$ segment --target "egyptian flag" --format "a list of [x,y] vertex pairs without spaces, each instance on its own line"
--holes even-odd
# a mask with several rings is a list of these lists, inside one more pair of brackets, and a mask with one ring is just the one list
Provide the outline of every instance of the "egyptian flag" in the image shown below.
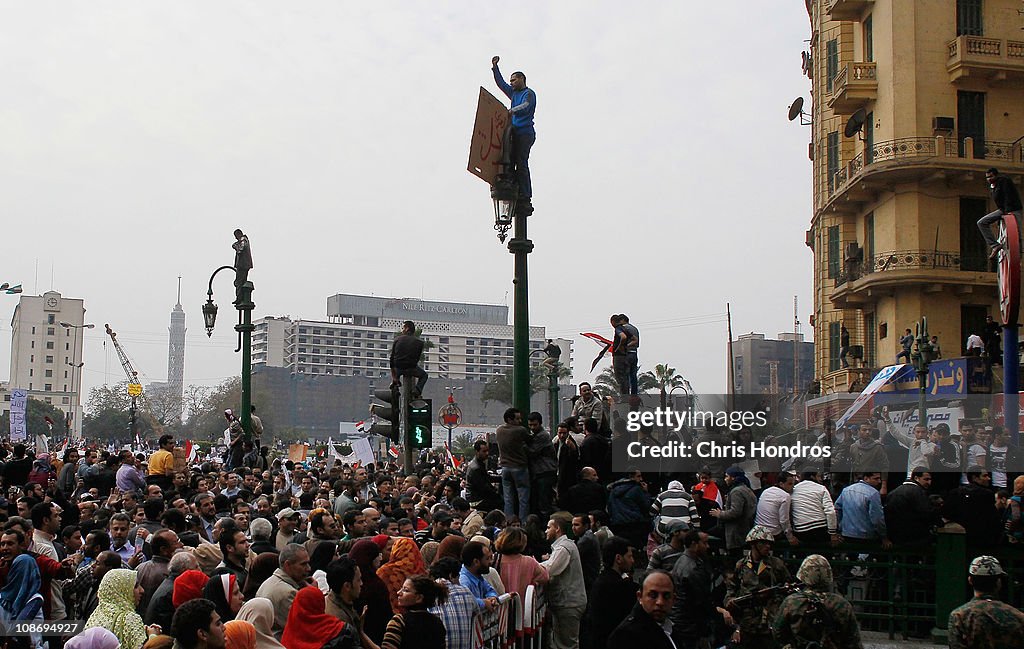
[[396,459],[399,457],[399,450],[397,446],[391,445],[388,450],[388,455]]
[[600,362],[604,355],[612,348],[613,342],[596,333],[585,332],[580,334],[580,335],[589,339],[599,345],[602,349],[592,363],[591,368],[592,373],[596,366]]
[[367,428],[365,424],[365,421],[360,421],[355,424],[355,431],[363,433],[367,432]]
[[192,440],[187,440],[185,445],[185,449],[186,461],[190,464],[194,462],[197,457],[198,451],[197,447],[193,444]]
[[447,442],[444,442],[444,446],[448,459],[451,464],[453,468],[457,470],[460,466],[461,462],[456,459],[453,455],[451,451]]

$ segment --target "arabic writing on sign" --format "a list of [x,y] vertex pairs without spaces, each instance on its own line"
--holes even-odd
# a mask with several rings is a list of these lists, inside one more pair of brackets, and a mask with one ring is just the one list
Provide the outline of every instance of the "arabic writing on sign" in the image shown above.
[[489,132],[479,132],[481,143],[479,153],[480,159],[485,162],[489,161],[491,154],[496,153],[495,159],[491,164],[498,165],[500,161],[504,135],[505,130],[508,124],[507,114],[496,114],[491,116]]

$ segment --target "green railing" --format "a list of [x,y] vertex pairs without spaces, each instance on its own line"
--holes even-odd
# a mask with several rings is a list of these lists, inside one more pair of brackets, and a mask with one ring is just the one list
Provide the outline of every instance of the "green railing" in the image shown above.
[[971,558],[983,554],[991,554],[999,559],[1008,575],[1001,598],[1020,609],[1024,604],[1024,546],[1005,546],[976,550],[967,547],[964,533],[942,531],[921,547],[884,549],[877,543],[845,543],[838,547],[779,546],[776,552],[786,563],[794,577],[802,559],[811,554],[820,554],[829,558],[835,576],[836,590],[849,600],[853,606],[862,629],[887,633],[893,639],[898,633],[902,638],[931,636],[943,640],[949,616],[953,609],[969,600],[972,594],[967,583],[967,571]]

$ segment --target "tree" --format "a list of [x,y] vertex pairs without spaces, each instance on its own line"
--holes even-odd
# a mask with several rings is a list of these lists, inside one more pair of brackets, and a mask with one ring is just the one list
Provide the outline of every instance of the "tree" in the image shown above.
[[[602,371],[592,383],[592,386],[599,395],[616,397],[620,395],[618,382],[614,374],[613,368],[610,366],[604,368]],[[650,372],[641,372],[638,366],[638,393],[644,393],[655,389],[658,387],[657,383]]]
[[[241,377],[231,377],[213,388],[206,388],[198,386],[189,386],[185,388],[183,406],[186,416],[186,420],[182,427],[182,435],[215,443],[223,439],[223,431],[228,427],[223,412],[230,408],[241,418],[239,410],[241,400]],[[270,440],[277,436],[272,408],[260,404],[258,413],[264,426],[264,441]],[[251,399],[254,404],[271,403],[261,392],[254,392]]]
[[[485,404],[492,400],[511,405],[513,400],[512,371],[508,369],[505,373],[496,375],[485,385],[480,398]],[[546,391],[549,385],[549,371],[546,366],[539,364],[530,367],[530,396],[539,392]],[[558,378],[562,379],[571,377],[571,371],[564,365],[558,364]]]
[[673,388],[685,388],[684,380],[682,376],[676,373],[676,370],[666,364],[656,364],[653,372],[645,372],[638,377],[638,383],[642,380],[645,384],[653,381],[660,394],[660,405],[663,411],[667,408],[668,395]]
[[468,431],[464,431],[453,436],[452,446],[451,450],[454,455],[461,455],[465,457],[470,457],[474,455],[473,445],[475,441],[474,435]]

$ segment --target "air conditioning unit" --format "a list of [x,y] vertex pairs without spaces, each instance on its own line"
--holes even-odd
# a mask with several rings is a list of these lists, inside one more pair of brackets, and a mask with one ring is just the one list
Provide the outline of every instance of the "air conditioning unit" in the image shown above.
[[933,117],[933,131],[944,132],[951,134],[954,130],[955,122],[953,117]]
[[851,242],[846,245],[845,257],[845,261],[852,262],[861,261],[863,258],[863,248],[859,246],[856,242]]
[[814,161],[814,144],[815,143],[811,142],[808,145],[808,157],[810,161]]
[[814,239],[813,230],[809,230],[805,231],[805,245],[813,250],[814,248]]

